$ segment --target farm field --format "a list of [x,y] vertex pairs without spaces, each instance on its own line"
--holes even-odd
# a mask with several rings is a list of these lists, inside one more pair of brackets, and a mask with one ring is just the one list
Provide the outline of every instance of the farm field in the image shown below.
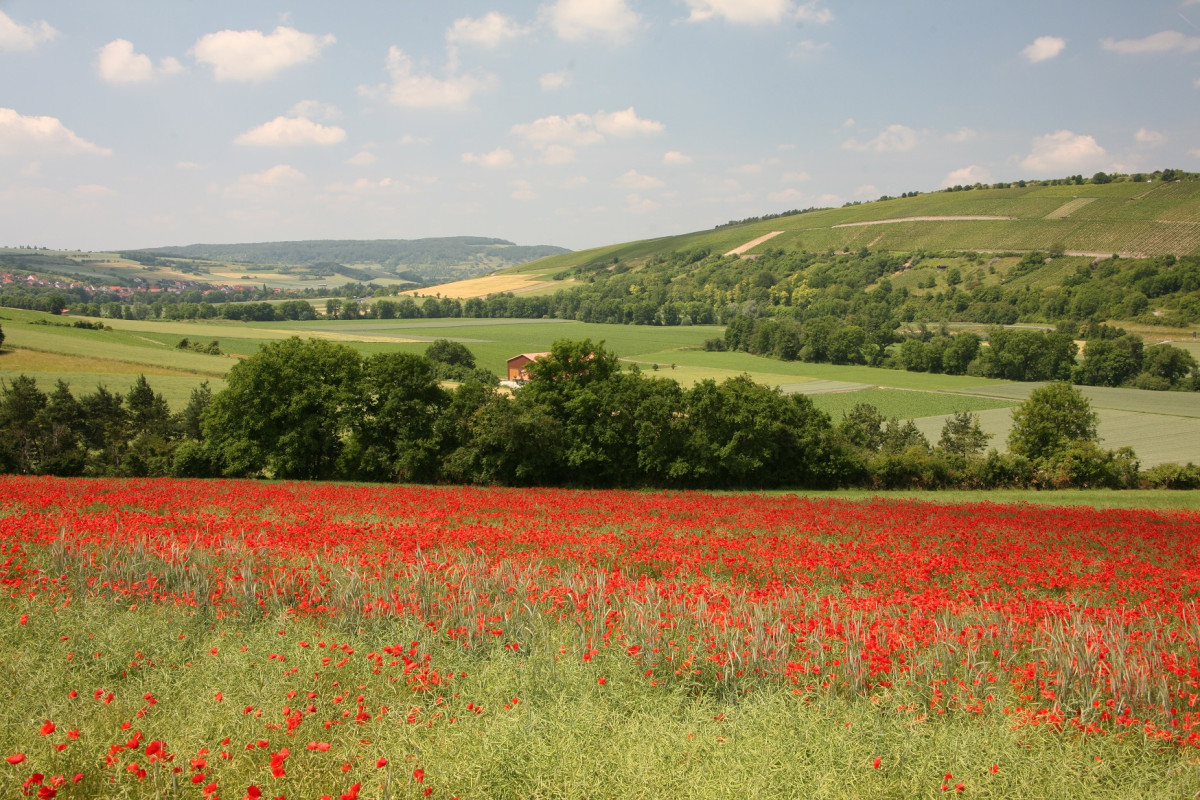
[[[111,332],[38,324],[39,319],[69,323],[75,319],[5,308],[5,350],[0,356],[0,379],[25,373],[49,389],[61,377],[77,392],[89,392],[99,383],[126,393],[138,374],[144,373],[176,410],[184,407],[192,389],[206,379],[215,391],[223,387],[223,376],[238,358],[254,354],[263,343],[292,336],[325,338],[351,345],[365,354],[394,351],[423,353],[431,342],[444,338],[463,342],[473,351],[480,366],[503,376],[507,358],[521,352],[545,352],[555,340],[591,338],[617,353],[623,361],[655,376],[669,377],[685,385],[749,374],[755,381],[810,395],[836,420],[857,402],[875,403],[885,415],[914,420],[932,442],[936,442],[946,418],[956,410],[977,411],[994,447],[1004,449],[1010,422],[1010,409],[1038,385],[854,366],[778,361],[741,352],[706,352],[702,342],[722,334],[717,326],[655,327],[593,324],[562,320],[476,319],[385,320],[252,323],[217,321],[108,321]],[[1195,461],[1200,450],[1200,394],[1083,388],[1100,415],[1100,432],[1106,447],[1133,446],[1143,465]],[[221,357],[179,350],[175,345],[184,338],[201,343],[219,341]]]
[[389,797],[936,797],[945,793],[1004,798],[1191,797],[1200,789],[1199,671],[1200,514],[1190,511],[832,499],[782,496],[498,490],[151,480],[78,481],[1,477],[4,606],[1,615],[0,783],[6,796]]
[[[1170,462],[1181,463],[1200,461],[1200,394],[1184,392],[1166,392],[1086,386],[1077,388],[1088,398],[1099,417],[1098,428],[1102,446],[1112,449],[1128,446],[1134,449],[1143,468]],[[991,445],[1003,450],[1011,425],[1011,411],[997,408],[977,411],[983,430],[992,435]],[[1020,402],[1042,383],[1011,383],[967,388],[964,393]],[[915,425],[935,442],[949,414],[915,418]]]

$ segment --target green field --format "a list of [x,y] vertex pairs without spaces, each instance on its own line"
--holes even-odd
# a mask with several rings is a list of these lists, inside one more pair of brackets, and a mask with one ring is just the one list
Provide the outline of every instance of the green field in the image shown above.
[[[1099,387],[1079,387],[1099,415],[1098,431],[1103,446],[1109,448],[1132,447],[1144,468],[1168,462],[1183,463],[1200,461],[1200,393],[1165,392]],[[978,411],[983,430],[993,435],[992,445],[1003,451],[1011,425],[1011,412],[1005,408]],[[1019,402],[1042,383],[1011,383],[972,387],[964,391],[971,394]],[[936,441],[948,415],[931,415],[914,420],[917,426],[932,441]]]
[[[0,379],[28,373],[47,391],[59,377],[81,394],[101,384],[124,393],[141,372],[176,410],[186,403],[192,389],[206,379],[215,390],[237,359],[255,353],[264,342],[295,336],[323,338],[344,343],[365,354],[394,351],[423,353],[431,342],[443,338],[466,343],[482,368],[504,376],[506,359],[521,352],[547,352],[555,340],[591,338],[615,352],[626,363],[650,375],[675,379],[686,387],[705,379],[721,380],[748,373],[755,381],[814,396],[818,406],[837,419],[857,402],[873,403],[886,415],[913,420],[932,442],[937,441],[946,418],[958,409],[977,412],[993,446],[1004,450],[1013,407],[1036,386],[964,376],[937,375],[857,366],[785,362],[740,352],[707,352],[702,342],[721,335],[722,329],[714,326],[659,327],[592,324],[561,320],[461,319],[247,323],[224,321],[109,321],[111,332],[35,324],[36,320],[71,321],[36,312],[4,309],[5,352],[0,354]],[[1106,447],[1133,446],[1143,465],[1200,460],[1200,394],[1084,387],[1100,417],[1099,431]],[[216,339],[225,355],[211,356],[175,348],[181,338],[205,343]]]
[[[957,411],[968,411],[977,412],[995,409],[1009,409],[1016,403],[996,398],[922,391],[879,388],[857,391],[815,394],[811,397],[816,407],[829,414],[835,422],[858,403],[867,403],[873,405],[886,417],[905,419],[950,415]],[[930,440],[936,442],[936,437]]]

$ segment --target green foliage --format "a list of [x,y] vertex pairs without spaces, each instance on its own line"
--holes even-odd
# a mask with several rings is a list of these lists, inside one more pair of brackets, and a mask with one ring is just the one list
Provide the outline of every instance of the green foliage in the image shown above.
[[1068,382],[1055,382],[1034,390],[1026,401],[1017,406],[1012,413],[1013,424],[1008,441],[1010,452],[1035,462],[1051,460],[1066,452],[1071,445],[1077,442],[1098,443],[1097,416],[1086,397]]
[[362,368],[360,354],[348,346],[317,339],[302,340],[296,337],[266,344],[257,354],[236,364],[228,373],[227,388],[216,396],[204,417],[203,432],[221,461],[226,475],[312,479],[331,478],[344,448],[344,413],[354,403]]
[[947,453],[962,458],[970,458],[983,453],[991,436],[983,431],[977,415],[967,411],[957,411],[944,424],[938,446]]

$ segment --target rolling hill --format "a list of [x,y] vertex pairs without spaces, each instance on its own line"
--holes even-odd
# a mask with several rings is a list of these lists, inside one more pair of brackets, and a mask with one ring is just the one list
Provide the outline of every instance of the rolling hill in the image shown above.
[[524,246],[500,239],[483,237],[445,237],[410,240],[316,240],[235,244],[204,244],[102,253],[0,248],[0,270],[33,273],[119,286],[143,286],[166,281],[219,284],[257,284],[282,289],[306,288],[318,284],[337,285],[349,282],[428,285],[464,279],[569,251],[564,248],[544,245]]
[[[504,274],[524,276],[531,292],[544,292],[547,279],[563,280],[620,263],[633,266],[677,252],[703,250],[713,254],[731,253],[756,240],[761,242],[738,255],[751,256],[770,251],[861,251],[904,253],[944,253],[965,251],[1020,254],[1032,251],[1099,256],[1143,257],[1200,255],[1200,180],[1163,180],[1078,183],[1063,180],[941,191],[826,209],[791,212],[722,225],[713,229],[648,240],[636,241],[556,255],[504,270]],[[470,284],[460,287],[440,287],[443,293],[473,296]]]

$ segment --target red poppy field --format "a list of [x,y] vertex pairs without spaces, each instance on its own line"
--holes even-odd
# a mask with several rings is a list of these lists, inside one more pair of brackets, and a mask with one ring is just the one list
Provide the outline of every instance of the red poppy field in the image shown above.
[[7,797],[158,797],[235,798],[805,796],[1193,796],[1200,786],[1200,513],[1008,505],[809,499],[802,497],[142,480],[95,481],[0,477],[0,575],[6,594],[0,651],[5,680],[0,711],[0,795]]

